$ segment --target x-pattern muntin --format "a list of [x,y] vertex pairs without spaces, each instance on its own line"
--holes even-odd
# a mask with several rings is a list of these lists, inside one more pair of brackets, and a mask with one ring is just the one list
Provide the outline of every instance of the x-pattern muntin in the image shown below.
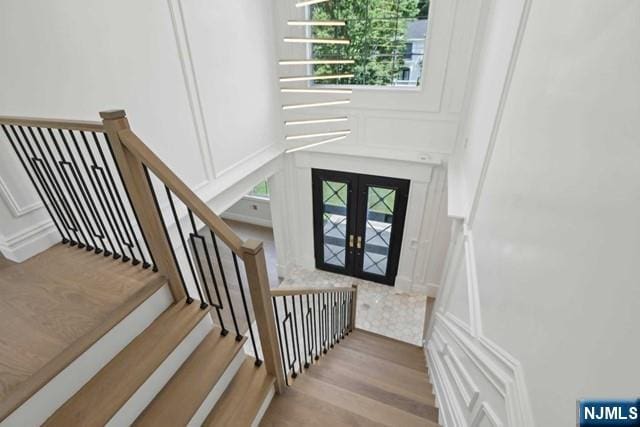
[[324,216],[325,220],[331,224],[331,227],[327,230],[325,230],[325,235],[326,235],[335,229],[342,237],[346,239],[346,234],[342,232],[342,230],[338,227],[343,223],[346,221],[346,217],[337,222],[335,222],[332,220],[330,215],[325,213]]
[[367,243],[374,239],[374,238],[379,237],[385,244],[388,248],[391,244],[381,235],[392,227],[392,224],[388,224],[386,227],[379,231],[375,228],[375,226],[370,222],[372,221],[367,221],[368,228],[374,232],[374,235],[373,235],[364,242]]
[[379,264],[387,259],[387,256],[385,256],[381,257],[378,261],[375,261],[365,250],[365,254],[373,264],[371,265],[379,270],[381,275],[385,275],[385,271],[379,266]]
[[370,187],[370,189],[378,198],[378,200],[373,204],[369,207],[369,211],[381,203],[386,207],[389,212],[393,212],[393,208],[389,207],[389,206],[385,201],[386,198],[392,194],[395,193],[395,190],[388,190],[389,192],[383,196],[382,196],[377,192],[375,187]]
[[324,246],[331,254],[330,258],[325,259],[325,263],[329,263],[331,260],[335,258],[341,265],[345,264],[340,260],[339,256],[344,252],[345,252],[345,248],[341,248],[343,249],[337,251],[337,252],[332,250],[330,246],[325,243]]
[[334,189],[334,188],[330,183],[330,181],[323,181],[324,183],[329,189],[329,190],[333,193],[323,200],[324,205],[325,203],[326,205],[328,201],[335,196],[341,201],[344,206],[348,205],[347,204],[345,200],[341,197],[339,193],[342,189],[346,187],[347,184],[342,184],[338,189]]

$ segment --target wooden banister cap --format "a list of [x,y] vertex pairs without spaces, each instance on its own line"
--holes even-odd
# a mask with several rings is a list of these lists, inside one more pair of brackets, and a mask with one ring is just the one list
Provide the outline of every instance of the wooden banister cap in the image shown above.
[[263,242],[258,240],[251,239],[247,239],[242,245],[242,248],[243,252],[249,254],[253,254],[251,255],[258,253],[263,247]]
[[126,113],[125,110],[121,109],[116,109],[118,110],[110,110],[102,111],[99,113],[101,118],[105,120],[110,120],[124,118],[126,117]]

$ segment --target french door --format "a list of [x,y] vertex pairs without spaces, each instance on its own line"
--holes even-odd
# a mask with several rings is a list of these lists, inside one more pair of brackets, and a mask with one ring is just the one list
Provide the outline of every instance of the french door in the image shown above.
[[314,224],[314,243],[316,267],[320,269],[353,276],[393,286],[397,272],[409,190],[409,180],[325,170],[313,169],[312,176]]

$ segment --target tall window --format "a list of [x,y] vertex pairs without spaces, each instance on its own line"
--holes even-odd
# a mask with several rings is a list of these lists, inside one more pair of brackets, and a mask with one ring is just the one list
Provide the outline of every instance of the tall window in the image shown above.
[[354,65],[316,65],[313,71],[317,74],[353,73],[355,77],[336,81],[340,85],[401,86],[420,86],[429,12],[429,0],[333,0],[333,1],[312,5],[309,12],[311,20],[345,20],[347,25],[340,27],[312,27],[311,36],[322,38],[345,38],[351,40],[350,45],[314,44],[310,55],[315,59],[332,58],[350,58],[356,60]]
[[259,197],[268,199],[270,197],[268,185],[266,180],[262,181],[251,190],[249,194],[251,196]]

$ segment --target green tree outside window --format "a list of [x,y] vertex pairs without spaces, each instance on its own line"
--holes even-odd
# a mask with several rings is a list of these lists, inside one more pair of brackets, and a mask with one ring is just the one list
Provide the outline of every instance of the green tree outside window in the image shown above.
[[313,27],[311,36],[321,38],[345,38],[351,40],[351,45],[339,45],[319,44],[313,45],[312,54],[314,59],[329,58],[351,58],[355,60],[354,65],[315,65],[314,74],[352,73],[356,75],[352,78],[340,80],[336,84],[388,86],[393,84],[396,79],[401,79],[402,70],[405,69],[405,62],[413,57],[421,67],[423,54],[408,54],[407,49],[407,35],[410,31],[410,26],[420,21],[426,26],[429,8],[429,0],[334,0],[329,2],[313,5],[310,9],[310,20],[344,20],[347,24],[343,27]]

